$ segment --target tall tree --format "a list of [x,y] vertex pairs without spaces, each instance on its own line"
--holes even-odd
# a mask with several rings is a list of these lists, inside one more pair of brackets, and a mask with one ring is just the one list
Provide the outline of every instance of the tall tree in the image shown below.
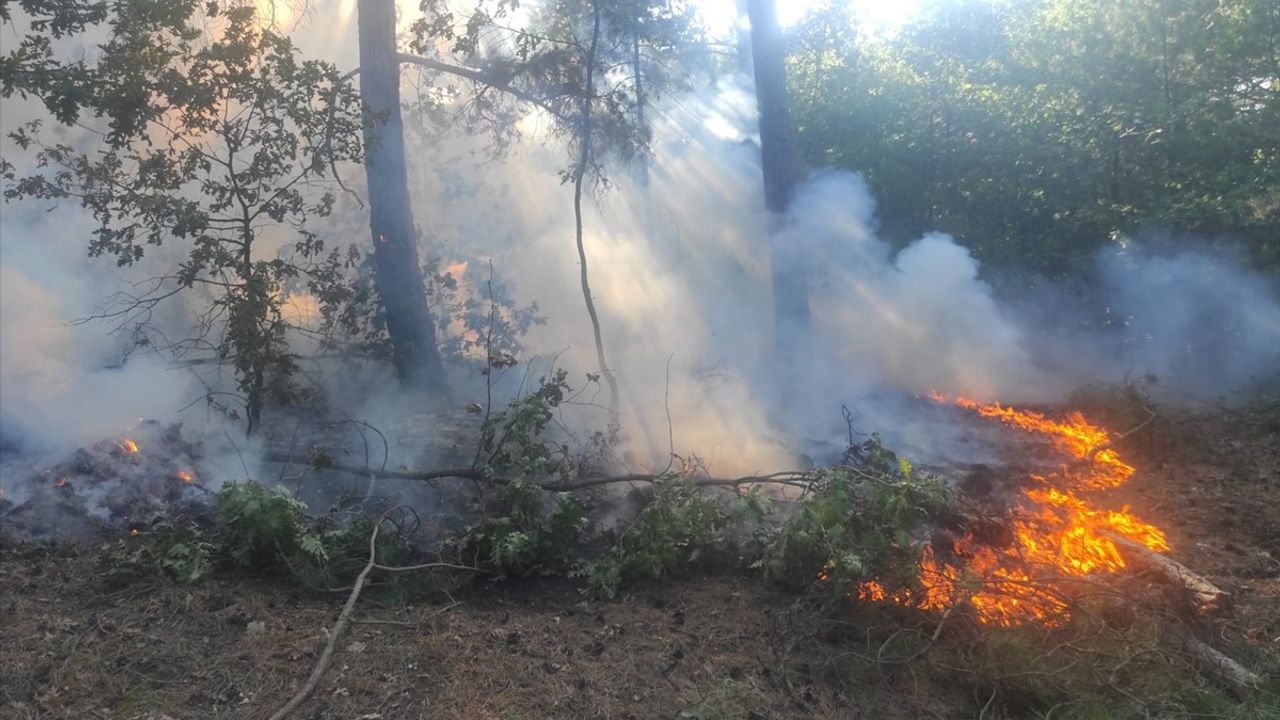
[[759,120],[762,166],[766,208],[770,216],[769,243],[772,267],[775,338],[782,361],[792,355],[807,339],[810,323],[809,294],[802,249],[793,243],[783,242],[778,232],[788,210],[796,188],[798,172],[792,142],[782,34],[777,17],[775,0],[747,0],[751,31],[751,42]]
[[393,348],[393,360],[398,376],[414,384],[442,394],[447,388],[446,374],[436,340],[435,326],[427,302],[423,271],[419,258],[407,179],[400,94],[400,71],[395,32],[396,10],[395,0],[360,0],[358,10],[361,97],[365,114],[366,177],[377,286]]

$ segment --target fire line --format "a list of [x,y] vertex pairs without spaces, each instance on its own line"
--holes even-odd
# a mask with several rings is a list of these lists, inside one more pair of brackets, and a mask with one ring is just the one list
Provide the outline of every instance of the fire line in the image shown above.
[[1049,474],[1031,474],[1032,486],[1022,490],[1011,519],[1015,539],[1008,547],[994,548],[969,535],[960,539],[944,561],[930,544],[923,548],[919,562],[918,587],[890,591],[875,579],[863,582],[858,591],[860,601],[887,602],[934,611],[943,610],[967,601],[980,622],[1004,626],[1035,622],[1051,626],[1064,622],[1070,609],[1054,580],[1118,572],[1127,565],[1113,537],[1120,537],[1162,553],[1169,549],[1164,531],[1135,517],[1127,505],[1118,511],[1099,507],[1090,500],[1089,493],[1122,486],[1136,471],[1107,446],[1110,437],[1107,431],[1088,422],[1081,413],[1071,412],[1062,420],[1051,419],[1039,413],[934,393],[929,396],[934,402],[949,403],[1017,429],[1047,437],[1055,451],[1071,457],[1074,461]]

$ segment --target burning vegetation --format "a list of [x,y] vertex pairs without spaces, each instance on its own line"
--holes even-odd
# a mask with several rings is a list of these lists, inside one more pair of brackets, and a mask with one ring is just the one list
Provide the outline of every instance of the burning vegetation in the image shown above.
[[1048,625],[1061,624],[1069,615],[1070,597],[1078,592],[1070,579],[1117,573],[1127,566],[1116,539],[1121,537],[1158,552],[1170,550],[1164,531],[1135,517],[1127,505],[1117,509],[1106,509],[1106,491],[1121,487],[1135,472],[1110,446],[1114,436],[1087,421],[1079,412],[1070,412],[1061,420],[1053,420],[1040,413],[1019,410],[994,403],[985,405],[964,397],[949,398],[935,393],[930,398],[997,420],[1010,427],[1046,438],[1064,461],[1058,470],[1029,474],[1030,486],[1019,489],[1008,514],[1013,540],[1004,547],[993,547],[968,533],[943,548],[925,545],[919,563],[918,588],[906,588],[890,592],[878,580],[869,580],[858,589],[858,599],[873,602],[887,601],[947,613],[958,603],[970,604],[980,622],[1006,626],[1032,621]]

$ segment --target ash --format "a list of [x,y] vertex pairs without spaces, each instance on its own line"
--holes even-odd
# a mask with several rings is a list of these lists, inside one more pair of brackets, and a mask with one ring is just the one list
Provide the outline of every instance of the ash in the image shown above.
[[212,502],[212,491],[202,483],[203,446],[183,441],[178,426],[166,427],[155,421],[143,421],[119,437],[105,439],[71,453],[62,461],[43,469],[9,467],[4,473],[0,503],[0,536],[32,542],[85,542],[103,537],[140,532],[160,518],[206,510]]

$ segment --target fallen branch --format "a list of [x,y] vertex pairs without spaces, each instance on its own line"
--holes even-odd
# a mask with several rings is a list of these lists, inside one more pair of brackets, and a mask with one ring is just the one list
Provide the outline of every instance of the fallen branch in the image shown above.
[[385,512],[375,524],[370,535],[368,561],[357,577],[351,592],[329,635],[329,639],[316,665],[306,683],[287,703],[271,716],[269,720],[281,720],[305,701],[315,689],[330,663],[338,641],[349,624],[356,603],[366,583],[368,576],[376,566],[377,539],[382,525],[389,515]]
[[[516,480],[495,476],[488,476],[481,471],[469,468],[450,468],[432,471],[379,470],[361,466],[326,461],[316,465],[317,469],[346,473],[366,478],[395,479],[428,482],[445,479],[456,479],[505,485],[514,484]],[[752,475],[733,478],[694,478],[689,481],[694,487],[737,487],[753,484],[778,484],[806,488],[810,487],[813,474],[803,471],[782,471],[763,475]],[[575,481],[551,483],[539,485],[541,489],[552,492],[568,492],[613,484],[632,483],[654,483],[663,478],[662,474],[642,473],[595,477]],[[265,461],[281,463],[291,461],[284,454],[269,453]]]
[[443,563],[432,563],[409,567],[398,567],[384,566],[377,564],[377,539],[383,524],[392,512],[400,508],[393,508],[380,516],[372,529],[369,541],[369,556],[366,564],[357,577],[349,595],[329,635],[328,641],[316,665],[304,686],[282,707],[270,717],[270,720],[281,720],[300,705],[313,693],[331,662],[337,643],[351,623],[355,605],[362,591],[366,587],[368,577],[374,569],[393,572],[403,572],[441,567],[475,570],[474,568]]
[[1255,689],[1261,684],[1261,677],[1238,662],[1210,646],[1194,638],[1189,638],[1187,645],[1189,652],[1197,661],[1203,671],[1237,689]]
[[1231,605],[1231,594],[1222,590],[1203,577],[1176,561],[1130,540],[1114,534],[1107,535],[1129,559],[1153,572],[1167,583],[1184,588],[1191,596],[1197,610],[1204,615],[1224,610]]

